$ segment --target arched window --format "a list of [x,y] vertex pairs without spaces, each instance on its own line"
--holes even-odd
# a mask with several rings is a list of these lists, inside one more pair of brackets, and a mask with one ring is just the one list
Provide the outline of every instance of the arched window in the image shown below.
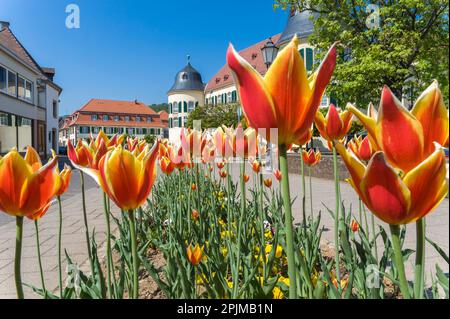
[[178,105],[178,113],[182,113],[182,102],[179,102]]
[[188,111],[188,103],[187,102],[183,102],[184,110],[183,108],[184,113],[187,113]]
[[314,59],[313,49],[311,48],[306,48],[306,70],[309,72],[313,71],[313,67]]
[[188,104],[188,111],[189,113],[193,111],[194,109],[194,102],[192,101],[191,100]]
[[173,113],[172,112],[172,103],[169,103],[169,114]]
[[172,108],[172,112],[170,113],[175,114],[177,113],[177,104],[178,106],[177,102],[173,102]]
[[169,128],[172,128],[173,126],[173,120],[171,117],[169,120]]

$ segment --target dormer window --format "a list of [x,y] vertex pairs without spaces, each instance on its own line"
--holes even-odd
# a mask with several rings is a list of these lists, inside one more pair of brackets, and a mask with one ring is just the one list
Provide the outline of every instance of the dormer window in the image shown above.
[[104,115],[103,117],[103,121],[109,121],[109,116],[108,115]]
[[97,121],[98,119],[98,115],[97,114],[93,114],[91,117],[92,122],[93,121]]
[[141,118],[138,116],[136,116],[136,122],[141,122]]
[[220,82],[220,78],[216,78],[216,84]]
[[224,81],[227,81],[229,79],[229,75],[227,73],[224,77]]
[[183,73],[181,77],[182,77],[182,80],[188,80],[188,74],[187,73]]
[[128,122],[130,121],[130,117],[129,116],[125,116],[125,121]]
[[152,121],[152,117],[148,117],[147,120],[150,124]]
[[117,123],[118,122],[120,121],[120,116],[115,116],[114,119]]
[[253,53],[252,56],[252,60],[255,60],[257,57],[258,56],[257,53]]

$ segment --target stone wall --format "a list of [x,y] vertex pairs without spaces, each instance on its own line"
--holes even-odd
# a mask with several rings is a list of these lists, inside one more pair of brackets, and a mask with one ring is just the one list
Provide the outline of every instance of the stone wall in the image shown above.
[[[334,179],[333,160],[333,155],[322,155],[322,159],[320,163],[316,166],[311,169],[311,175],[314,177],[333,180]],[[300,154],[288,154],[288,161],[289,173],[300,174],[301,168]],[[338,157],[339,166],[340,174],[340,178],[343,182],[350,177],[348,171],[340,157]],[[305,164],[305,176],[309,174],[307,166]]]

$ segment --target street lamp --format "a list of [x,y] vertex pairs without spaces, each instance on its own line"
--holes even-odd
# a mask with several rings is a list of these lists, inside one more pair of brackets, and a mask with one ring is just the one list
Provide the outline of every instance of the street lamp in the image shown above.
[[266,64],[267,68],[269,68],[275,59],[278,53],[280,48],[276,46],[273,42],[271,36],[268,41],[266,43],[261,49],[263,55],[264,63]]

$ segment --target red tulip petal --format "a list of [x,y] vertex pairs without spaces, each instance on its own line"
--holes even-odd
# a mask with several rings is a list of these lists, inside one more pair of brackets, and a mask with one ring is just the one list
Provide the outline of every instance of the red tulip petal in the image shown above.
[[235,51],[231,44],[227,53],[227,63],[234,73],[238,87],[242,104],[243,110],[251,126],[256,129],[261,128],[269,129],[278,127],[275,108],[272,98],[268,92],[263,78],[261,76],[254,68]]
[[446,196],[448,192],[448,187],[446,177],[447,172],[446,165],[445,155],[442,149],[438,148],[434,153],[418,166],[412,170],[402,179],[411,192],[411,200],[412,202],[411,211],[407,218],[406,223],[414,222],[424,217],[435,209],[442,201]]
[[374,156],[368,166],[360,186],[361,190],[365,197],[365,202],[371,211],[379,218],[387,223],[394,225],[402,224],[408,214],[411,203],[411,194],[409,190],[391,166],[386,161],[383,153],[378,151]]
[[432,85],[424,91],[417,101],[411,113],[419,120],[423,127],[425,148],[425,157],[433,153],[435,149],[434,142],[444,145],[449,135],[449,120],[446,107],[445,106],[442,94],[439,88],[437,81],[434,81]]
[[396,98],[388,87],[384,87],[378,119],[378,134],[377,139],[386,157],[394,166],[398,167],[406,172],[412,169],[416,166],[423,160],[424,148],[424,139],[422,126],[419,121],[415,118],[401,105],[400,101]]

